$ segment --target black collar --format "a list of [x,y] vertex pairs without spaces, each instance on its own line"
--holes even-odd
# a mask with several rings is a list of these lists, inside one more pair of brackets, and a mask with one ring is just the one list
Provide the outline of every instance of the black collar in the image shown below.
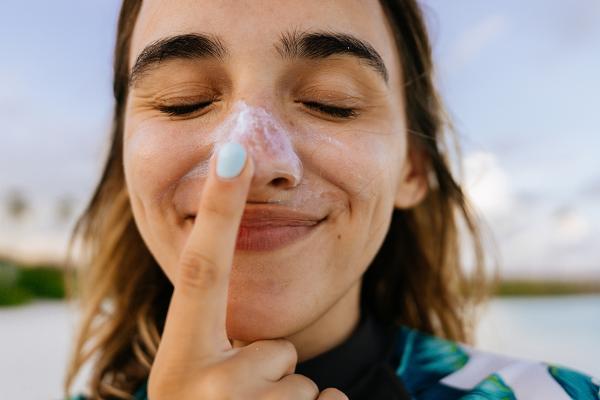
[[380,322],[365,308],[361,308],[361,315],[359,323],[353,332],[346,340],[330,350],[297,364],[295,372],[306,376],[315,382],[321,391],[329,387],[334,387],[342,391],[352,400],[366,399],[373,400],[383,399],[388,400],[410,398],[404,388],[400,379],[396,376],[395,371],[399,361],[394,352],[398,329],[386,325]]

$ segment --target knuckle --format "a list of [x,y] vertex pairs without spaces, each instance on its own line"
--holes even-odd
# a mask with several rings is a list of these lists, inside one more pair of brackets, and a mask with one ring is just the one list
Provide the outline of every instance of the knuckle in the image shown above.
[[319,393],[318,387],[316,383],[304,375],[294,373],[284,376],[280,381],[276,383],[269,395],[279,397],[273,397],[279,399],[284,394],[294,394],[293,398],[303,399],[307,398],[316,399]]
[[291,376],[295,377],[300,387],[300,390],[306,395],[312,398],[316,397],[319,393],[319,389],[317,384],[306,376],[299,374],[292,374]]
[[199,252],[192,249],[188,249],[182,254],[179,265],[179,283],[185,287],[189,287],[197,289],[207,289],[214,286],[220,280],[220,271],[215,261],[209,257]]
[[291,357],[294,364],[296,364],[298,356],[296,348],[292,342],[288,340],[284,339],[278,339],[277,341],[279,346],[284,353]]
[[347,396],[342,392],[339,390],[335,388],[328,388],[321,392],[319,396],[318,400],[349,400]]

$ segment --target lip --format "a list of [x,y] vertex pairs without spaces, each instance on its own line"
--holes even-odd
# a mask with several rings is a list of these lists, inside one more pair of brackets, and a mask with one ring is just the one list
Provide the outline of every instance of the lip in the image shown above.
[[[288,209],[282,208],[282,206],[254,206],[248,205],[245,209],[241,220],[236,243],[236,250],[245,251],[270,251],[278,249],[304,238],[311,233],[327,219],[327,216],[323,217]],[[195,220],[195,215],[191,215],[187,217],[193,223]]]

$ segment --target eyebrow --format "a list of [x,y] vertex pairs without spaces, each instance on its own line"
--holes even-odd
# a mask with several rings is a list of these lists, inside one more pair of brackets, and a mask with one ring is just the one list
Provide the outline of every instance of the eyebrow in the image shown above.
[[[325,31],[309,32],[296,31],[282,33],[275,47],[282,58],[293,59],[301,58],[312,59],[324,59],[334,55],[349,55],[364,61],[379,74],[387,84],[389,79],[388,71],[379,53],[368,43],[349,34]],[[162,62],[175,59],[194,59],[211,58],[223,61],[229,54],[219,37],[207,34],[193,33],[172,36],[157,40],[144,48],[136,59],[129,77],[129,86],[134,85],[149,70]]]
[[137,58],[132,69],[129,79],[129,86],[134,85],[147,71],[165,61],[176,59],[188,59],[211,58],[223,60],[228,56],[227,50],[218,37],[204,34],[185,34],[164,38],[156,41],[144,48]]
[[386,83],[388,82],[388,72],[381,56],[369,43],[349,34],[325,31],[307,32],[292,31],[281,34],[280,43],[276,45],[276,49],[283,58],[296,58],[323,59],[333,55],[350,55],[364,61],[377,72],[378,72]]

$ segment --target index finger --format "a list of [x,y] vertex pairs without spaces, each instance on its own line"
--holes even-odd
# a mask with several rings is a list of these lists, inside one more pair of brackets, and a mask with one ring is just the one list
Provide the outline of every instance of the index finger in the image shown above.
[[[171,350],[185,357],[200,357],[213,354],[231,347],[226,331],[226,314],[229,277],[238,231],[254,169],[252,161],[240,144],[231,142],[222,146],[217,156],[210,159],[209,175],[205,184],[194,224],[181,254],[174,284],[174,290],[168,312],[162,339],[163,345],[176,348]],[[232,176],[239,168],[243,168],[238,176]],[[228,177],[224,178],[218,176],[217,172]]]

